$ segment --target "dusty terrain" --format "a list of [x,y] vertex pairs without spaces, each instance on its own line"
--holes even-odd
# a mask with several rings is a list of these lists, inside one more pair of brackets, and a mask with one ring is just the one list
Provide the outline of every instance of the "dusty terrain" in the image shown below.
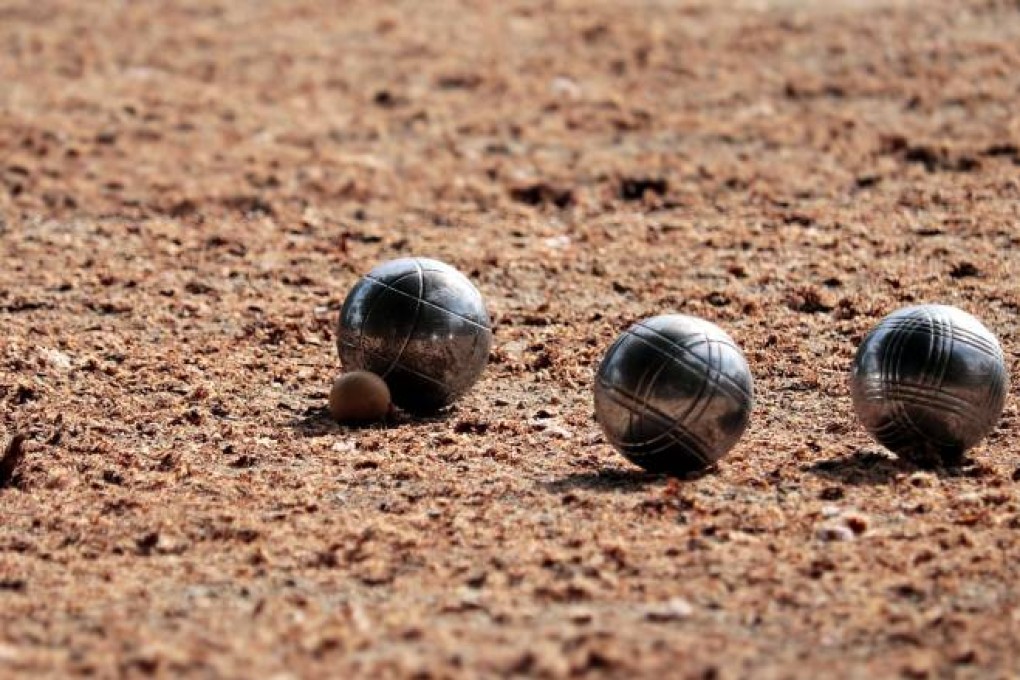
[[[1020,672],[1020,436],[1016,370],[1001,427],[959,468],[924,471],[885,455],[854,422],[845,377],[857,342],[881,316],[908,302],[945,301],[977,314],[1000,338],[1012,365],[1020,354],[1020,7],[1015,0],[789,1],[562,0],[98,2],[3,0],[0,19],[0,443],[24,435],[23,457],[0,474],[0,676],[394,677],[562,676],[761,677],[1013,677]],[[410,253],[439,257],[467,272],[485,296],[496,325],[492,362],[477,388],[446,416],[354,429],[333,425],[322,411],[338,365],[332,327],[347,289],[378,261]],[[634,319],[671,310],[715,320],[746,349],[759,399],[747,436],[708,476],[678,483],[643,474],[606,446],[592,417],[591,378],[603,350]]]

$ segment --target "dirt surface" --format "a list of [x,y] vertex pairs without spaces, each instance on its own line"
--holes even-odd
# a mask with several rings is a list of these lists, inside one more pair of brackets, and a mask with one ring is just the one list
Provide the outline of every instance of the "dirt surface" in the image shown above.
[[[1020,670],[1018,375],[999,429],[959,468],[922,471],[883,453],[854,421],[845,376],[858,341],[881,316],[906,303],[945,301],[977,314],[1000,338],[1012,365],[1020,353],[1020,108],[1020,7],[1015,0],[619,2],[609,0],[150,2],[0,1],[0,446],[12,440],[0,491],[0,675],[267,677],[631,676],[694,677],[1015,677]],[[380,260],[411,254],[440,257],[472,276],[496,321],[492,362],[477,387],[447,416],[355,429],[334,425],[323,412],[337,365],[333,326],[348,287]],[[643,474],[606,445],[592,417],[591,379],[613,336],[636,319],[672,310],[717,321],[745,348],[759,399],[746,437],[708,476],[680,482]]]

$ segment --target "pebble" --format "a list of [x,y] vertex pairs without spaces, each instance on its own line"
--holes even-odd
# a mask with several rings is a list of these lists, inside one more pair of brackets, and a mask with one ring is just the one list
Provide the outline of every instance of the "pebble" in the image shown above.
[[49,364],[55,368],[63,370],[69,370],[72,366],[72,361],[70,356],[60,350],[47,348],[44,348],[39,351],[42,356]]
[[556,96],[575,100],[581,98],[583,92],[580,86],[571,78],[561,76],[553,79],[550,83],[550,92]]
[[845,541],[849,541],[854,539],[855,535],[852,529],[846,525],[834,523],[820,525],[816,531],[816,537],[820,540],[828,542]]
[[650,621],[657,622],[665,622],[681,620],[688,618],[694,613],[694,608],[688,601],[682,598],[674,598],[666,602],[653,604],[647,607],[645,613],[645,618]]

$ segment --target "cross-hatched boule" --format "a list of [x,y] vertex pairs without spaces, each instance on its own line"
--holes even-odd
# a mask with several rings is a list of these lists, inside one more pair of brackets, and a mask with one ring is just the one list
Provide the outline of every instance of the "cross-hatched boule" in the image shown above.
[[880,443],[895,453],[923,464],[953,463],[988,434],[995,426],[1003,410],[1009,383],[1003,352],[995,336],[975,317],[953,306],[930,304],[903,308],[884,318],[865,338],[858,350],[851,370],[850,383],[853,405],[860,421]]
[[445,263],[425,258],[401,258],[380,264],[358,282],[347,296],[339,316],[337,340],[338,351],[345,370],[368,370],[381,376],[389,387],[394,404],[413,413],[435,412],[447,406],[468,391],[479,377],[487,363],[492,337],[490,320],[480,293],[465,276]]
[[736,444],[747,426],[753,405],[753,378],[742,352],[728,334],[711,322],[691,316],[672,314],[641,320],[621,334],[607,352],[598,369],[595,385],[595,416],[611,444],[632,462],[650,471],[680,475],[705,469],[720,459]]

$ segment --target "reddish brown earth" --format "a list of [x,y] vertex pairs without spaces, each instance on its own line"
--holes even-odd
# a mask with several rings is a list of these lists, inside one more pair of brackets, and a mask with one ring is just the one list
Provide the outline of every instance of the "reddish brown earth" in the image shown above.
[[[0,18],[0,436],[25,435],[23,458],[0,470],[0,675],[271,677],[629,676],[696,677],[1016,677],[1020,639],[1020,417],[1012,394],[999,428],[960,469],[921,471],[882,453],[854,421],[845,380],[855,346],[879,317],[908,302],[943,301],[971,310],[999,335],[1012,365],[1020,353],[1020,5],[1014,0],[628,2],[567,0],[350,2],[95,2],[5,0]],[[322,411],[338,365],[332,327],[347,289],[378,261],[411,253],[443,258],[473,277],[497,323],[491,364],[477,388],[446,417],[353,429],[332,424]],[[603,350],[631,320],[669,310],[701,315],[723,325],[747,351],[759,399],[748,434],[710,475],[678,483],[644,475],[605,445],[592,416],[591,377]]]

